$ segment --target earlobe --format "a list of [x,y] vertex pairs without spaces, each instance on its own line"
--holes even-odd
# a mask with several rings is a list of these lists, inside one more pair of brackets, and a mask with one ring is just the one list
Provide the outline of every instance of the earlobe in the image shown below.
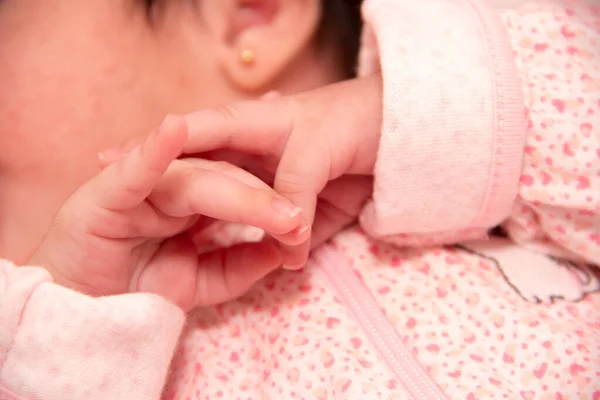
[[239,89],[249,92],[258,92],[265,91],[309,44],[316,34],[321,16],[320,0],[237,0],[226,17],[228,32],[221,44],[221,51],[219,55],[219,63],[228,80]]

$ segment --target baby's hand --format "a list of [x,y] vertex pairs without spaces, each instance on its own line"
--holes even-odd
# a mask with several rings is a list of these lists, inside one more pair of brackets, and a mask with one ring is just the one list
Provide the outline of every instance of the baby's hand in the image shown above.
[[187,230],[215,219],[242,223],[259,227],[288,245],[306,241],[309,236],[307,224],[303,223],[301,210],[252,175],[229,164],[202,160],[177,160],[187,141],[187,126],[182,118],[167,117],[160,128],[146,139],[141,145],[107,167],[73,194],[61,208],[48,235],[28,264],[47,267],[57,283],[91,295],[111,295],[140,291],[162,295],[185,309],[224,301],[242,294],[258,280],[282,264],[282,258],[277,244],[271,241],[236,246],[198,255]]
[[[300,267],[306,262],[310,245],[318,245],[345,226],[354,222],[364,203],[372,193],[372,176],[379,146],[382,114],[382,85],[380,76],[373,76],[340,83],[291,97],[268,96],[261,100],[244,102],[225,107],[200,111],[186,116],[190,129],[190,135],[185,151],[189,153],[213,152],[212,158],[223,159],[223,152],[214,155],[214,151],[231,150],[237,154],[227,154],[228,158],[249,167],[247,160],[240,159],[240,153],[251,156],[252,172],[273,183],[275,190],[302,208],[306,219],[313,223],[311,240],[294,247],[283,247],[285,263],[290,267]],[[260,168],[266,170],[266,174],[261,173]]]

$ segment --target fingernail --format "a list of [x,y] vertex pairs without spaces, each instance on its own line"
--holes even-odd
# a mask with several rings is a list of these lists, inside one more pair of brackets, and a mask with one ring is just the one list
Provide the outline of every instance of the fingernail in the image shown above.
[[296,206],[290,202],[286,200],[280,199],[274,199],[273,204],[274,209],[281,214],[287,217],[292,218],[296,217],[302,212],[301,208]]
[[261,99],[267,101],[279,98],[281,95],[279,92],[275,91],[269,91],[262,96]]
[[304,222],[299,229],[297,233],[298,236],[302,235],[310,229],[311,229],[311,225],[305,222]]
[[159,131],[164,131],[170,129],[175,125],[177,124],[180,117],[171,114],[167,114],[163,120],[160,126]]
[[121,156],[125,153],[121,148],[117,147],[112,147],[114,148],[109,148],[101,152],[97,153],[97,158],[98,156],[99,161],[103,162],[103,161],[107,160],[111,161]]

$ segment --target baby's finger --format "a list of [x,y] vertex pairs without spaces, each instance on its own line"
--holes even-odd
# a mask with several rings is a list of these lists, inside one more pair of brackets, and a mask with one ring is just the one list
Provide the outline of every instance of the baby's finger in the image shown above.
[[226,149],[252,154],[265,155],[272,155],[278,158],[283,152],[287,139],[293,128],[293,109],[291,101],[274,99],[266,101],[252,101],[242,102],[229,106],[203,110],[188,114],[184,117],[189,127],[189,136],[183,152],[190,154],[202,153],[215,150]]
[[122,159],[110,165],[101,172],[93,185],[98,205],[104,208],[117,211],[131,208],[142,202],[151,192],[153,188],[163,175],[171,162],[179,156],[187,139],[187,127],[182,117],[167,116],[158,130],[146,138],[142,144],[134,149]]
[[[188,158],[180,160],[191,165],[205,169],[219,172],[230,177],[257,189],[262,189],[268,191],[272,190],[270,186],[254,174],[226,162],[217,162],[195,158]],[[311,226],[307,221],[303,221],[292,231],[282,235],[274,234],[270,235],[279,242],[289,245],[298,245],[303,243],[310,238],[310,232]]]
[[126,157],[128,153],[125,149],[119,148],[110,148],[98,153],[97,157],[100,165],[100,168],[103,169],[112,164],[116,162],[121,160]]
[[136,273],[132,281],[131,290],[156,293],[172,301],[188,311],[196,307],[212,305],[231,300],[243,294],[258,281],[281,265],[281,257],[276,244],[268,242],[237,245],[227,249],[222,249],[198,255],[192,241],[186,236],[182,235],[166,241],[149,263]]
[[271,190],[271,187],[253,174],[229,162],[221,161],[215,161],[199,158],[185,158],[178,161],[176,168],[185,168],[186,164],[193,167],[205,170],[209,170],[221,173],[245,184],[260,189]]
[[[299,151],[304,144],[295,145],[291,143],[284,154],[276,174],[274,187],[277,192],[302,209],[304,220],[312,224],[314,219],[318,195],[327,183],[330,169],[329,165],[323,165],[323,161],[328,158],[322,156],[323,149],[315,148],[310,151]],[[282,253],[286,269],[296,269],[301,267],[306,263],[310,249],[310,239],[296,246],[282,246]]]
[[276,91],[269,91],[260,97],[261,100],[263,100],[267,101],[279,99],[282,96],[280,92]]
[[165,176],[156,186],[149,198],[153,205],[162,212],[168,215],[176,217],[184,217],[194,215],[202,215],[212,218],[232,222],[236,222],[257,227],[271,234],[283,234],[291,232],[302,223],[302,210],[269,188],[258,188],[217,171],[191,167],[182,162],[168,172]]
[[[310,241],[312,230],[312,226],[307,222],[302,222],[297,228],[290,232],[285,234],[271,234],[272,238],[281,244],[281,250],[286,254],[290,252],[286,249],[292,248],[303,245],[308,241]],[[292,266],[287,265],[283,268],[295,270],[300,267]],[[291,256],[287,256],[289,260]]]
[[282,258],[276,244],[265,241],[260,243],[246,243],[208,253],[203,254],[198,257],[197,283],[195,301],[195,306],[204,306],[232,300],[246,293],[254,284],[262,279],[268,274],[281,266]]
[[354,175],[345,175],[335,180],[329,182],[324,190],[320,193],[314,222],[312,230],[311,243],[311,247],[314,248],[322,244],[328,240],[334,235],[355,222],[361,210],[372,193],[373,189],[373,181],[372,177]]

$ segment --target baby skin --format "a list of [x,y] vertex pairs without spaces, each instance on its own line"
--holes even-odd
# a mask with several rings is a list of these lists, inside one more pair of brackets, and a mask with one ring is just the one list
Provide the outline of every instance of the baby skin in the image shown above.
[[188,138],[187,126],[183,118],[168,116],[159,128],[147,137],[142,144],[108,166],[74,193],[61,208],[48,235],[29,263],[46,267],[57,283],[91,295],[108,295],[139,291],[162,295],[185,309],[220,302],[239,296],[266,273],[281,265],[281,255],[274,243],[266,240],[260,243],[239,245],[228,249],[198,255],[188,232],[209,225],[213,219],[238,222],[256,226],[277,237],[281,243],[292,244],[304,241],[308,236],[308,227],[299,208],[248,173],[229,164],[195,159],[178,159]]
[[[268,96],[263,100],[237,103],[230,106],[204,110],[178,117],[169,115],[157,130],[131,151],[112,149],[99,155],[103,170],[74,193],[61,208],[47,236],[28,264],[44,266],[50,271],[56,282],[90,295],[112,295],[139,291],[159,294],[186,309],[222,302],[241,295],[266,274],[283,265],[288,269],[300,268],[307,261],[309,250],[353,222],[371,191],[371,180],[378,144],[378,113],[381,83],[377,76],[337,84],[293,97]],[[213,220],[236,222],[260,228],[270,235],[260,243],[247,243],[198,255],[191,233],[210,225]],[[209,158],[232,159],[231,151],[209,152],[214,149],[231,150],[250,155],[236,157],[237,162],[273,184],[274,189],[257,177],[227,162],[196,158],[180,158],[187,153],[201,154]],[[347,128],[337,126],[348,108],[353,110]],[[362,107],[357,99],[371,98],[371,107]]]

